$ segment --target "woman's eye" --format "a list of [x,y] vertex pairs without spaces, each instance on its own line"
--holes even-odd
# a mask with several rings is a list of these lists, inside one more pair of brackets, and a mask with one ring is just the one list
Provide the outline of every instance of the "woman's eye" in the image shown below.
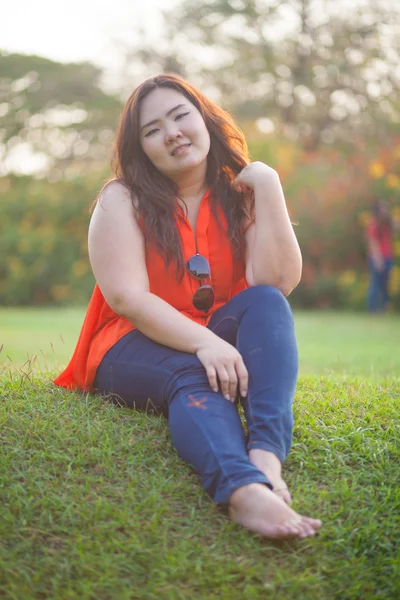
[[147,134],[146,132],[145,137],[148,137],[152,135],[157,131],[159,130],[157,129],[154,129],[150,130]]
[[175,120],[181,119],[183,117],[189,114],[189,112],[185,112],[187,113],[181,113],[176,116]]

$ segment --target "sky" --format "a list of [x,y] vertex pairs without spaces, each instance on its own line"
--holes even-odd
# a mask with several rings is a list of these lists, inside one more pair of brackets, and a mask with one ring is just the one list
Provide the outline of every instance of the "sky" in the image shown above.
[[[127,48],[138,27],[144,28],[148,36],[156,42],[161,30],[162,21],[160,11],[172,7],[178,0],[5,0],[0,21],[0,50],[11,53],[35,54],[60,62],[77,62],[89,60],[103,68],[105,75],[103,83],[107,89],[119,91],[121,68],[124,64],[123,60],[124,54],[123,46]],[[19,149],[16,157],[10,159],[7,167],[27,174],[43,167],[43,158],[33,156],[30,150],[26,149],[25,154]]]
[[140,25],[156,40],[161,26],[160,10],[172,7],[177,0],[7,0],[2,9],[2,17],[0,21],[0,49],[4,51],[39,55],[63,62],[74,62],[89,60],[107,68],[112,68],[117,62],[121,52],[119,43],[128,43],[134,34],[134,28]]
[[[156,44],[162,24],[160,12],[180,4],[182,0],[5,0],[0,19],[0,49],[10,52],[36,54],[64,62],[72,62],[84,60],[90,60],[104,67],[114,67],[120,59],[122,52],[120,45],[121,41],[128,45],[138,25],[144,27]],[[350,5],[348,0],[314,0],[314,6],[323,5],[332,9],[343,10]],[[378,0],[382,5],[397,6],[400,0]],[[361,5],[371,0],[352,0]]]
[[[117,69],[121,64],[124,53],[122,43],[127,49],[134,41],[135,31],[141,25],[146,31],[148,36],[156,43],[162,27],[161,10],[173,9],[174,5],[180,4],[183,0],[5,0],[0,19],[0,49],[4,51],[39,55],[63,62],[74,62],[89,60],[99,65],[109,72]],[[341,10],[348,6],[349,0],[314,0],[314,6],[322,5]],[[378,0],[389,4],[398,3],[400,0]],[[370,0],[352,0],[360,5]]]
[[[162,30],[161,10],[171,10],[183,0],[5,0],[2,7],[0,23],[0,50],[26,54],[35,54],[62,62],[76,62],[88,60],[100,66],[104,73],[102,84],[106,91],[121,93],[126,71],[125,56],[128,49],[136,44],[134,37],[140,27],[146,30],[147,36],[156,44]],[[349,6],[349,0],[329,0],[328,5],[337,10],[342,10]],[[389,5],[399,5],[400,0],[378,0]],[[324,5],[328,0],[314,0],[314,6]],[[361,5],[369,0],[351,0]],[[130,90],[128,76],[128,90]]]

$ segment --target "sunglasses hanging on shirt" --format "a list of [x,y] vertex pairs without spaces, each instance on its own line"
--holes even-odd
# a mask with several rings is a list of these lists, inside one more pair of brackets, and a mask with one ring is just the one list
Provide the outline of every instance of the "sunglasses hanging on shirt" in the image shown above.
[[[201,282],[211,278],[210,266],[208,260],[203,256],[197,253],[188,260],[186,266],[190,274]],[[206,284],[201,284],[198,290],[194,293],[192,301],[194,307],[201,311],[208,312],[214,304],[214,291],[212,285]]]

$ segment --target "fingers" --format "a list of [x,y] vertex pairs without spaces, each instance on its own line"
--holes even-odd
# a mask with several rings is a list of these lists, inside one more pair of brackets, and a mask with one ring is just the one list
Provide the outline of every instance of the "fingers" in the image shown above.
[[207,366],[206,371],[210,386],[214,392],[218,392],[218,385],[216,369],[211,365]]
[[228,392],[229,394],[229,398],[233,403],[236,399],[237,395],[238,384],[238,380],[235,368],[236,367],[232,364],[227,366],[227,368],[229,380]]
[[241,188],[241,186],[238,180],[236,179],[232,181],[232,187],[237,191],[242,191]]
[[246,191],[246,186],[242,185],[240,182],[235,179],[232,183],[233,188],[238,192],[242,192],[242,193]]
[[219,365],[217,368],[217,371],[221,389],[221,393],[222,393],[226,400],[231,400],[230,391],[230,379],[227,368],[223,365]]
[[247,395],[248,385],[248,373],[241,357],[232,363],[217,366],[217,371],[222,393],[226,399],[234,402],[236,399],[238,391],[238,382],[240,394],[244,397]]
[[232,184],[231,184],[234,189],[239,192],[245,192],[247,187],[246,185],[242,183],[241,174],[240,172],[239,174],[232,182]]
[[246,397],[248,389],[248,372],[245,366],[242,358],[240,357],[236,363],[236,372],[238,377],[239,383],[239,387],[240,393],[242,397]]
[[240,393],[243,398],[247,395],[248,387],[248,373],[241,356],[237,351],[226,343],[223,350],[205,347],[198,350],[197,355],[205,368],[210,387],[214,392],[218,392],[219,388],[224,397],[230,401],[235,402],[238,392],[238,383]]

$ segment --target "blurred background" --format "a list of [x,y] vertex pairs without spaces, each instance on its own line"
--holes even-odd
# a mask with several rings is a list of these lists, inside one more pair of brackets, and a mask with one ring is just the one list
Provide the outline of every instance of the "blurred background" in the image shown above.
[[[87,232],[90,204],[111,173],[109,163],[114,133],[122,105],[135,86],[146,77],[161,71],[181,74],[232,113],[245,132],[253,160],[264,161],[279,171],[304,258],[303,279],[290,298],[293,307],[366,310],[368,275],[365,234],[371,203],[379,198],[389,202],[393,217],[400,219],[400,2],[396,0],[152,0],[77,1],[59,2],[22,0],[4,6],[0,34],[0,303],[3,307],[54,306],[86,306],[94,284],[87,255]],[[395,242],[395,263],[390,280],[391,312],[400,311],[400,237]]]

